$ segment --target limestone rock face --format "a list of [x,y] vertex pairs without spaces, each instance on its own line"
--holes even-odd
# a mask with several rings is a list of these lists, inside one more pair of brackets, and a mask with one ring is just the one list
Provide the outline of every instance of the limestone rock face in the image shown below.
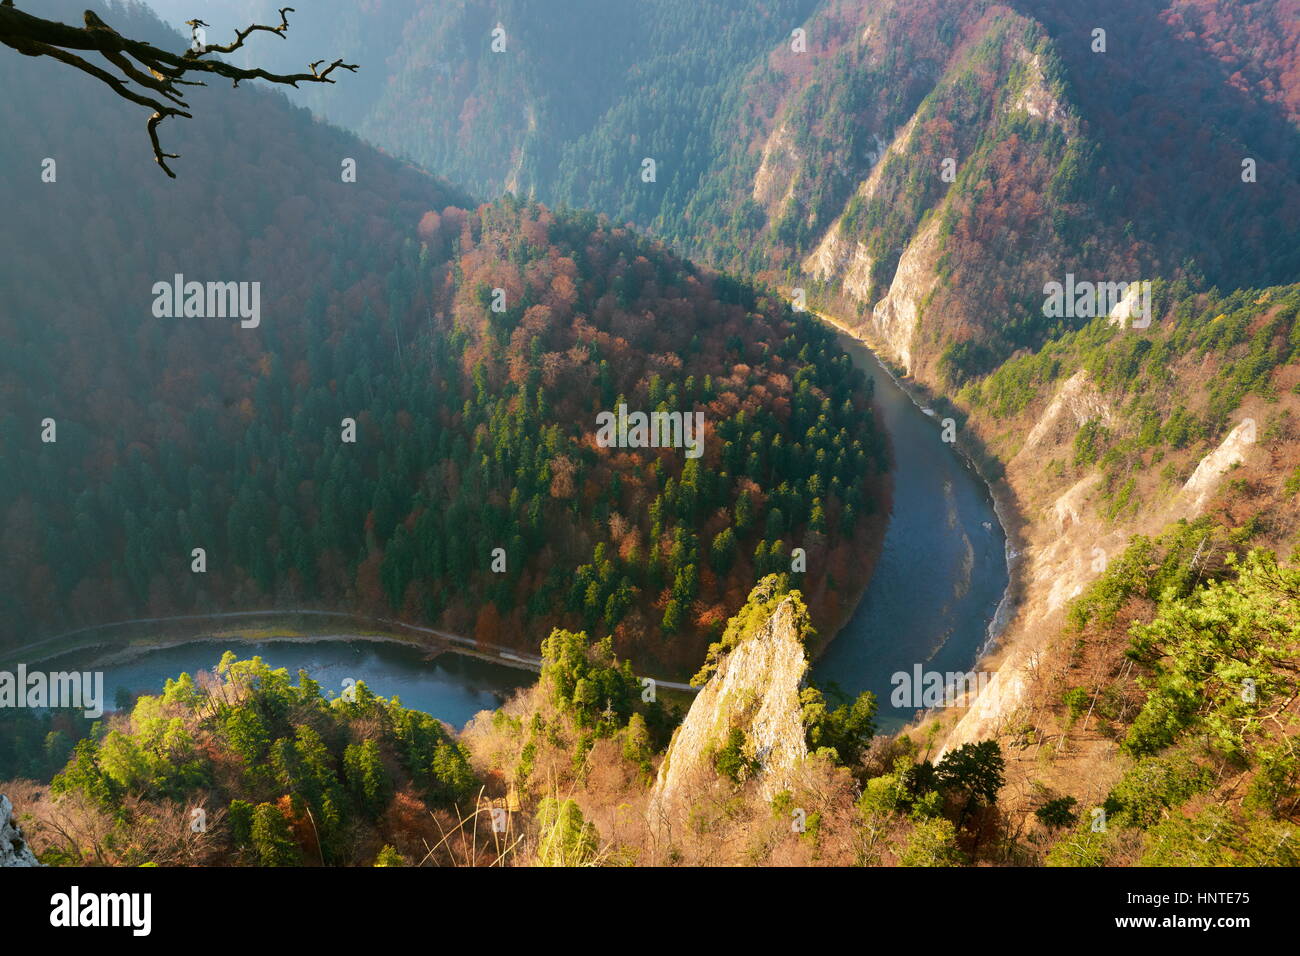
[[20,827],[13,820],[13,811],[12,804],[6,796],[0,794],[0,867],[31,867],[40,866],[29,846]]
[[1025,441],[1022,453],[1034,450],[1046,441],[1050,440],[1058,442],[1064,440],[1090,419],[1095,420],[1106,426],[1113,425],[1113,415],[1110,406],[1084,370],[1080,369],[1061,385],[1051,402],[1031,430]]
[[912,374],[914,366],[913,345],[921,314],[922,304],[940,281],[935,269],[939,256],[941,216],[934,216],[915,236],[904,250],[887,294],[873,308],[870,324],[871,333],[890,358],[899,363],[907,374]]
[[1042,66],[1042,57],[1038,54],[1030,54],[1022,44],[1017,54],[1027,67],[1027,80],[1015,101],[1007,106],[1008,112],[1023,110],[1033,117],[1062,128],[1072,135],[1076,133],[1075,124],[1067,111],[1048,88]]
[[784,125],[777,128],[765,144],[759,168],[755,176],[751,197],[772,214],[776,214],[793,193],[801,159],[795,144],[794,137]]
[[1204,509],[1222,479],[1233,466],[1244,463],[1250,448],[1256,442],[1256,428],[1254,419],[1245,418],[1228,434],[1218,448],[1204,457],[1184,486],[1183,494],[1190,502],[1189,518],[1198,516]]
[[694,700],[681,726],[677,729],[659,772],[650,803],[652,818],[665,819],[686,810],[692,785],[716,779],[712,755],[725,743],[733,728],[739,728],[745,733],[745,753],[757,763],[754,778],[767,799],[789,786],[794,769],[808,754],[799,698],[800,689],[808,664],[798,630],[793,602],[787,597],[755,632],[730,652]]
[[[870,303],[874,297],[871,273],[874,264],[865,244],[846,235],[845,216],[843,212],[828,229],[819,244],[804,260],[803,269],[818,280],[838,282],[843,290],[859,302]],[[915,114],[890,143],[872,133],[875,146],[868,154],[868,158],[873,164],[870,174],[859,186],[856,195],[860,203],[871,203],[879,198],[885,161],[889,156],[904,154],[911,142],[918,118]]]

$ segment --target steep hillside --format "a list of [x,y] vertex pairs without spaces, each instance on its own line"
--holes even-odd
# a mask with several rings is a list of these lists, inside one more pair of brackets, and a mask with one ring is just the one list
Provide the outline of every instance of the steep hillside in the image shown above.
[[[392,352],[390,270],[421,255],[413,229],[427,210],[470,205],[463,193],[377,153],[354,137],[316,122],[280,97],[252,89],[194,89],[195,120],[178,121],[167,130],[182,176],[170,181],[153,163],[142,112],[90,79],[47,59],[0,57],[5,97],[0,162],[17,173],[0,184],[10,227],[0,231],[0,278],[7,292],[0,323],[7,346],[0,358],[3,509],[3,641],[15,644],[70,625],[197,603],[201,594],[231,593],[235,583],[221,572],[230,499],[221,474],[258,471],[268,479],[266,440],[292,420],[293,406],[271,409],[294,380],[307,385],[306,360],[344,349],[362,361],[314,383],[332,392],[361,370],[366,355]],[[258,283],[257,318],[159,317],[154,285],[182,281],[245,282],[250,316],[252,283]],[[110,11],[122,31],[176,47],[184,44],[142,8]],[[209,590],[190,570],[189,552],[203,538],[221,583]],[[76,23],[82,6],[50,2],[40,11]],[[263,526],[256,550],[267,563],[274,528]],[[341,179],[346,157],[357,160],[357,182]],[[247,443],[264,449],[235,461],[236,448]],[[317,409],[312,430],[318,435],[326,409]],[[55,181],[41,181],[47,158]],[[293,485],[282,490],[292,509]],[[445,261],[446,246],[430,252]]]
[[[734,0],[571,0],[543,5],[522,0],[469,0],[432,4],[387,0],[358,4],[344,0],[320,0],[298,15],[304,26],[296,39],[267,51],[277,67],[296,62],[308,41],[362,63],[362,81],[336,97],[305,89],[297,96],[313,109],[491,199],[506,190],[609,214],[617,222],[651,223],[665,200],[680,212],[725,132],[714,128],[713,106],[734,77],[809,15],[817,0],[752,0],[739,9]],[[275,20],[275,0],[152,0],[151,5],[176,25],[200,14],[217,37],[252,20]],[[663,157],[657,183],[638,190],[642,158]]]
[[[824,4],[809,24],[828,50],[808,67],[796,54],[780,50],[746,83],[750,100],[771,105],[762,138],[744,135],[714,174],[733,186],[722,206],[737,211],[730,219],[717,215],[718,197],[702,192],[694,198],[689,242],[740,259],[753,269],[780,268],[788,285],[809,285],[835,311],[858,315],[864,335],[898,364],[927,383],[954,383],[990,371],[1021,346],[1035,347],[1074,323],[1043,315],[1043,285],[1070,275],[1122,282],[1153,275],[1203,274],[1223,287],[1296,280],[1300,263],[1288,237],[1300,212],[1300,138],[1291,116],[1270,99],[1241,91],[1200,48],[1220,48],[1215,19],[1175,32],[1155,4]],[[1286,4],[1260,5],[1247,33],[1292,29]],[[1138,50],[1164,50],[1172,69],[1135,71]],[[1093,52],[1091,30],[1109,24],[1106,52]],[[1280,86],[1297,85],[1287,66],[1270,62]],[[1257,182],[1242,182],[1242,158],[1254,159]]]
[[[1001,651],[979,666],[998,673],[969,711],[942,714],[947,748],[993,737],[1008,755],[1006,809],[1033,835],[1024,851],[1055,862],[1287,862],[1296,852],[1296,776],[1287,754],[1296,732],[1294,631],[1300,607],[1293,578],[1300,555],[1300,462],[1295,424],[1300,413],[1300,286],[1221,294],[1156,283],[1153,326],[1143,330],[1103,318],[961,391],[952,411],[970,414],[963,426],[1006,466],[1002,492],[1015,498],[1025,519],[1022,594]],[[1090,836],[1091,807],[1117,811],[1129,807],[1112,839]],[[1204,813],[1213,804],[1223,819],[1194,854],[1189,833],[1213,823]],[[1045,805],[1071,799],[1079,813],[1033,817]],[[1165,782],[1143,785],[1144,773]],[[1071,832],[1066,816],[1083,821]]]
[[[491,195],[509,189],[553,203],[590,208],[652,231],[709,262],[761,274],[775,285],[804,287],[829,310],[851,318],[882,352],[924,382],[951,386],[991,371],[1021,347],[1035,348],[1080,321],[1043,315],[1043,285],[1072,275],[1096,281],[1185,276],[1224,288],[1259,287],[1300,279],[1300,253],[1291,239],[1300,213],[1300,83],[1297,0],[1237,4],[1213,0],[1029,0],[745,2],[741,17],[732,2],[573,3],[544,10],[519,3],[469,0],[412,12],[393,2],[368,8],[376,33],[392,38],[393,50],[373,64],[386,78],[355,124],[374,140]],[[496,26],[505,30],[505,51],[491,48]],[[655,160],[653,182],[642,175],[645,159]]]

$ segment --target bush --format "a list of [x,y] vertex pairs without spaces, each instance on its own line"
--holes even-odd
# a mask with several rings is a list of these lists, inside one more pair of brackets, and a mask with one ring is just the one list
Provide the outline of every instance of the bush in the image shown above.
[[1035,811],[1035,815],[1044,826],[1055,829],[1072,826],[1076,823],[1078,818],[1073,808],[1078,804],[1076,798],[1068,796],[1051,800]]

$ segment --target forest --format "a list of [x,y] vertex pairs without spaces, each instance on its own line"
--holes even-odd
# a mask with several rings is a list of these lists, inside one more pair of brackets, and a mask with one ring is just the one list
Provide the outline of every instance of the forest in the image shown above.
[[[1071,327],[1042,317],[1038,289],[1065,273],[1185,279],[1225,289],[1293,282],[1300,268],[1292,228],[1300,213],[1297,53],[1300,34],[1287,3],[1192,0],[1130,4],[1065,0],[890,0],[882,3],[788,0],[755,3],[739,18],[728,0],[670,0],[566,3],[546,10],[523,2],[475,2],[422,8],[391,0],[368,11],[379,30],[357,30],[351,4],[327,3],[332,15],[311,29],[325,43],[377,57],[386,84],[370,79],[345,91],[304,91],[299,100],[353,125],[374,141],[486,196],[508,190],[559,207],[588,208],[649,232],[703,263],[810,290],[831,312],[865,320],[889,293],[905,250],[914,246],[938,281],[925,300],[914,354],[922,374],[954,388],[990,372],[1022,348],[1036,349]],[[189,15],[184,0],[158,0],[175,24]],[[1094,52],[1090,31],[1107,23],[1106,52]],[[655,181],[640,178],[645,158],[656,160]],[[1152,50],[1166,50],[1160,70],[1146,68]],[[505,50],[489,45],[496,26],[505,30]],[[846,272],[845,260],[856,257],[864,275]],[[841,245],[821,256],[828,235]]]
[[[487,641],[524,646],[561,621],[615,634],[619,651],[645,661],[692,669],[755,573],[784,568],[797,546],[821,569],[818,593],[829,609],[860,585],[850,556],[863,541],[858,519],[875,511],[887,460],[883,436],[872,424],[865,381],[824,332],[772,296],[696,269],[624,231],[508,199],[470,213],[453,206],[426,213],[381,283],[382,301],[362,299],[358,320],[334,324],[321,294],[309,298],[301,322],[270,325],[245,398],[224,412],[201,400],[178,417],[175,438],[156,448],[117,429],[118,454],[97,459],[106,440],[74,418],[64,421],[60,442],[22,441],[19,409],[5,415],[4,431],[24,452],[5,477],[11,530],[36,521],[48,530],[13,619],[40,620],[39,606],[65,603],[157,616],[205,607],[323,604],[434,622]],[[702,459],[687,458],[681,450],[600,448],[594,439],[596,415],[629,402],[652,409],[701,409],[706,424]],[[206,550],[205,578],[190,570],[192,547]],[[491,311],[492,289],[504,289],[505,309]],[[70,471],[68,450],[85,457]],[[290,361],[301,335],[306,353]]]
[[[758,574],[791,570],[793,550],[803,548],[810,603],[829,622],[844,614],[865,581],[859,554],[886,489],[887,446],[869,411],[870,386],[824,330],[769,291],[699,267],[593,213],[556,213],[510,196],[480,208],[454,189],[387,158],[271,95],[250,90],[248,106],[212,101],[216,122],[177,127],[180,149],[201,164],[175,183],[157,184],[149,167],[124,166],[144,198],[135,200],[65,161],[54,205],[8,186],[15,211],[48,223],[4,260],[14,293],[2,319],[14,347],[0,357],[0,386],[11,399],[0,412],[0,434],[9,460],[0,477],[4,641],[16,646],[84,624],[212,610],[318,606],[396,618],[533,651],[555,625],[613,635],[619,654],[689,677]],[[704,415],[703,458],[687,458],[680,449],[604,449],[594,440],[598,413],[623,405]],[[262,322],[155,316],[151,289],[177,272],[193,279],[259,281]],[[12,78],[68,117],[69,150],[97,135],[140,148],[126,128],[60,91],[64,77],[23,74],[6,59]],[[14,157],[38,136],[27,114],[11,107]],[[102,262],[96,250],[127,231],[154,238]],[[360,169],[356,184],[340,177],[340,158],[352,156]],[[71,282],[56,271],[68,256],[86,263]],[[190,230],[194,209],[215,221],[212,229]],[[284,178],[296,184],[287,196],[270,192]],[[218,145],[224,121],[238,144]],[[284,122],[285,133],[257,138],[259,131]]]

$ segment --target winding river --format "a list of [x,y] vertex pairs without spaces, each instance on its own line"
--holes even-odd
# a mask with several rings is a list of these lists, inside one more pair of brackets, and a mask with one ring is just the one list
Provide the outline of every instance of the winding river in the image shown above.
[[988,487],[951,444],[942,441],[941,423],[916,404],[864,344],[842,332],[837,335],[843,348],[875,383],[875,402],[891,441],[893,456],[893,508],[875,573],[853,615],[813,668],[813,679],[823,686],[832,682],[847,694],[874,691],[879,705],[877,725],[881,731],[896,731],[921,709],[909,700],[901,707],[893,706],[894,674],[943,673],[968,672],[1004,622],[1002,608],[1009,581],[1007,542]]
[[[921,708],[910,701],[897,708],[891,701],[894,674],[967,672],[996,631],[1008,579],[1005,538],[987,487],[952,446],[941,441],[940,423],[915,404],[865,346],[841,332],[841,345],[875,382],[875,401],[891,440],[894,462],[893,509],[875,574],[853,616],[812,669],[814,680],[852,694],[871,689],[879,700],[878,728],[885,731],[897,730]],[[259,640],[255,629],[247,639],[222,640],[195,625],[193,639],[184,638],[158,648],[97,660],[98,654],[64,653],[56,660],[61,667],[104,671],[106,705],[112,707],[120,692],[155,693],[176,673],[212,669],[228,647],[244,658],[260,654],[271,666],[306,670],[328,692],[339,693],[346,678],[363,681],[378,695],[400,697],[403,703],[461,727],[478,710],[495,708],[515,690],[536,679],[529,671],[448,652],[434,657],[417,646],[342,635],[296,638],[290,641]]]

